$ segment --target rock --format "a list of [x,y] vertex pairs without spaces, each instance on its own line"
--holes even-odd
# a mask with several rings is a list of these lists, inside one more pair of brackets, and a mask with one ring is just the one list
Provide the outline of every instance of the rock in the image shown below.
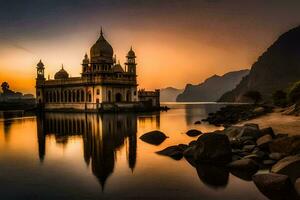
[[196,146],[195,145],[194,160],[198,163],[227,163],[231,161],[231,148],[229,140],[227,136],[222,134],[216,133],[210,133],[206,134],[203,134],[198,138]]
[[256,161],[256,162],[261,160],[263,159],[256,154],[252,154],[248,155],[242,158],[245,159],[250,159]]
[[194,129],[192,129],[188,131],[187,130],[186,135],[187,135],[191,137],[195,137],[200,135],[201,133],[202,135],[202,132],[198,130]]
[[159,131],[152,131],[147,133],[146,133],[141,136],[140,139],[145,142],[155,145],[158,145],[162,143],[167,137],[165,134]]
[[247,140],[243,142],[243,145],[256,145],[256,142],[252,140]]
[[195,151],[196,149],[196,145],[192,145],[194,146],[189,146],[188,148],[183,151],[183,156],[186,158],[193,158],[194,156]]
[[261,114],[265,112],[265,108],[263,107],[258,107],[254,109],[253,112],[253,113],[257,114]]
[[260,136],[260,132],[259,129],[253,126],[244,126],[242,129],[242,130],[239,135],[239,137],[247,137],[245,136],[250,137],[256,139]]
[[254,123],[247,123],[243,125],[246,126],[254,128],[258,130],[259,129],[259,125]]
[[265,151],[258,150],[258,151],[253,152],[259,157],[262,159],[266,158],[267,157],[267,153],[263,152]]
[[163,150],[156,152],[157,154],[161,155],[168,156],[176,160],[180,160],[183,156],[183,150],[178,146],[172,146],[168,147]]
[[294,185],[297,193],[299,197],[300,195],[300,178],[298,178],[295,183]]
[[199,165],[197,165],[196,170],[197,168],[197,173],[201,181],[205,184],[211,187],[218,188],[224,188],[228,183],[229,177],[229,173],[227,169],[223,167],[213,165],[201,164]]
[[260,129],[260,134],[261,136],[268,135],[272,136],[272,138],[275,138],[275,135],[273,129],[270,127],[266,128]]
[[299,176],[300,178],[300,155],[296,155],[294,156],[289,156],[284,158],[280,160],[271,168],[271,172],[276,173],[283,174],[289,176],[293,183]]
[[189,145],[190,146],[196,145],[197,141],[195,140],[194,140],[190,142]]
[[245,171],[249,171],[255,173],[256,173],[259,168],[258,164],[254,161],[251,159],[243,159],[235,161],[234,161],[228,164],[227,166],[231,169],[241,170]]
[[270,152],[274,152],[281,153],[289,155],[300,153],[300,135],[296,135],[294,136],[286,137],[282,137],[274,139],[269,145]]
[[176,146],[178,146],[178,149],[179,147],[182,151],[182,152],[188,148],[189,146],[185,144],[180,144]]
[[277,161],[283,158],[285,156],[283,154],[279,153],[271,153],[270,155],[269,153],[269,158],[273,160],[277,160]]
[[201,121],[197,121],[193,124],[197,125],[201,124]]
[[258,138],[256,142],[258,147],[262,149],[267,149],[268,151],[269,147],[269,144],[273,139],[271,135],[268,134],[263,136],[259,138]]
[[237,177],[247,181],[251,181],[252,177],[252,175],[256,173],[258,171],[259,167],[257,163],[251,159],[244,159],[243,157],[243,159],[231,162],[232,163],[228,164],[228,168],[230,169],[231,174],[235,175]]
[[264,159],[263,164],[269,166],[273,165],[278,161],[272,160],[265,160]]
[[237,155],[232,155],[232,161],[241,160],[239,159],[243,158]]
[[262,193],[267,197],[270,199],[279,200],[283,200],[296,199],[293,197],[296,197],[295,192],[293,189],[293,186],[288,176],[279,174],[270,173],[268,174],[258,174],[253,176],[253,180],[255,184],[260,191]]
[[242,129],[242,127],[238,126],[231,126],[227,128],[222,131],[222,133],[229,137],[229,139],[236,139],[237,137],[240,133]]
[[276,138],[288,137],[290,135],[282,133],[279,133],[275,135],[275,139]]
[[243,148],[244,151],[250,152],[257,146],[255,145],[245,145]]

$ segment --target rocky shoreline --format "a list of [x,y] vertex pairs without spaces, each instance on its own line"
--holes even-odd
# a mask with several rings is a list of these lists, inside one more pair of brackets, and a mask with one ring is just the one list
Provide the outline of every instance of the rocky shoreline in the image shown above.
[[240,105],[230,105],[223,107],[218,111],[214,113],[209,113],[209,116],[205,119],[201,120],[217,126],[224,125],[222,126],[227,126],[238,123],[238,122],[252,119],[266,114],[272,112],[273,108],[273,107],[266,105],[265,105],[244,104]]
[[[248,181],[252,181],[263,194],[270,199],[300,199],[300,136],[290,136],[287,134],[276,134],[271,127],[262,129],[256,124],[246,124],[242,126],[229,126],[223,130],[220,130],[208,133],[197,132],[201,135],[197,139],[192,141],[188,144],[181,144],[168,147],[156,153],[157,154],[170,157],[177,160],[184,158],[196,169],[199,176],[202,181],[207,184],[214,187],[221,187],[226,185],[228,181],[229,173],[241,179]],[[155,131],[147,135],[149,138],[153,134],[153,139],[158,132]],[[159,132],[160,138],[166,138],[163,133]]]

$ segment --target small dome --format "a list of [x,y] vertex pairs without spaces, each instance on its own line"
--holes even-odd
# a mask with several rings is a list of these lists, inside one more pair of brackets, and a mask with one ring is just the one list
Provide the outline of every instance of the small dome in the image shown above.
[[127,58],[135,58],[136,56],[135,57],[135,53],[132,48],[131,46],[130,50],[127,55]]
[[113,72],[123,73],[124,71],[121,65],[120,64],[119,62],[118,64],[114,65],[112,69],[113,69]]
[[63,65],[62,68],[55,74],[54,78],[57,79],[65,79],[69,78],[69,74],[64,70]]
[[38,68],[44,68],[44,65],[42,61],[41,62],[41,59],[37,65]]
[[104,60],[110,62],[114,61],[113,60],[113,49],[111,45],[107,42],[103,35],[103,33],[101,29],[101,33],[99,38],[93,46],[91,47],[90,52],[90,56],[92,61]]

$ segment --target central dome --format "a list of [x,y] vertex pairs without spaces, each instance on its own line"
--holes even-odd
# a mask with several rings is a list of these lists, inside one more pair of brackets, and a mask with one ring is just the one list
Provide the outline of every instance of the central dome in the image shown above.
[[69,78],[69,74],[64,70],[63,65],[62,68],[55,74],[54,78],[57,79],[65,79]]
[[93,46],[91,47],[90,52],[91,62],[94,62],[105,61],[109,63],[112,63],[113,61],[113,49],[111,45],[107,42],[103,35],[103,33],[101,29],[101,33],[99,38]]

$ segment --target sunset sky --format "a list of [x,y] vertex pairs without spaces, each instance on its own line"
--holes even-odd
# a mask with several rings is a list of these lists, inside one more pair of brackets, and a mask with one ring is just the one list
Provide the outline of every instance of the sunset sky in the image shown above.
[[140,87],[150,89],[171,86],[182,88],[188,83],[197,84],[212,75],[217,74],[221,75],[232,70],[248,68],[269,45],[281,34],[293,27],[300,25],[300,0],[294,0],[187,0],[56,0],[1,0],[0,13],[0,81],[8,81],[13,90],[19,90],[26,93],[34,93],[36,71],[35,67],[40,58],[44,62],[46,69],[46,76],[53,78],[55,72],[59,70],[62,63],[71,76],[79,76],[81,69],[81,62],[85,53],[89,53],[90,48],[99,37],[100,27],[102,26],[106,38],[113,47],[118,59],[123,63],[127,52],[132,44],[137,56],[138,79]]

